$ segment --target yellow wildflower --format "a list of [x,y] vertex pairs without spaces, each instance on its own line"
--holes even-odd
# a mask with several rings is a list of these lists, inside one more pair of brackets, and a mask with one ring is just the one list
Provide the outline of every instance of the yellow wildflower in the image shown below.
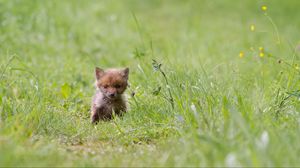
[[260,52],[259,55],[260,57],[264,57],[265,54],[262,52]]
[[262,7],[261,5],[261,10],[265,12],[267,11],[267,7],[268,6],[264,5]]
[[264,52],[264,48],[263,47],[259,47],[259,50],[260,52]]
[[255,30],[255,25],[251,24],[253,25],[250,25],[250,29],[253,33]]
[[239,54],[239,57],[242,58],[244,57],[244,52],[241,51]]

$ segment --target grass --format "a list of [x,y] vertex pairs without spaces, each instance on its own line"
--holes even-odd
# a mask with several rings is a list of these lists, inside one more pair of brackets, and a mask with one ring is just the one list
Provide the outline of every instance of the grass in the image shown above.
[[[300,13],[296,8],[300,3],[294,0],[255,1],[251,0],[234,2],[230,0],[218,1],[157,1],[60,1],[56,0],[48,1],[8,1],[0,0],[0,166],[230,166],[299,166],[300,145],[299,65]],[[130,110],[126,115],[108,122],[102,122],[95,126],[90,124],[89,115],[90,101],[94,91],[93,85],[94,77],[93,71],[95,66],[104,68],[130,66],[130,88],[126,91],[129,96]],[[267,5],[267,11],[260,10],[262,5]],[[242,59],[238,56],[242,52]]]

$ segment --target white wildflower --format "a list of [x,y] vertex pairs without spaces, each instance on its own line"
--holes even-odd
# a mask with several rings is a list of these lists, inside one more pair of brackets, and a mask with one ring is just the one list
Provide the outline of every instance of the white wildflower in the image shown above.
[[226,166],[229,167],[237,167],[239,165],[237,161],[236,157],[233,153],[229,153],[226,157],[225,162]]
[[193,103],[191,106],[191,109],[196,116],[197,114],[197,112],[196,107]]
[[267,131],[263,131],[263,134],[262,132],[261,136],[259,140],[257,140],[256,145],[257,143],[258,148],[262,149],[266,149],[268,145],[269,141],[269,136]]

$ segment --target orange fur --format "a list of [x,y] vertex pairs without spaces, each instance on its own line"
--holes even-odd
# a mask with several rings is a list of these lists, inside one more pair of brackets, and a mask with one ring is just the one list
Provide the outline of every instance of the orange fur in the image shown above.
[[129,70],[128,68],[122,69],[109,69],[105,71],[99,68],[96,68],[95,71],[96,82],[96,86],[97,90],[92,102],[91,113],[91,117],[92,123],[96,123],[100,120],[111,119],[114,111],[118,115],[122,115],[122,113],[126,112],[127,107],[126,106],[126,100],[123,94],[127,87],[128,83],[128,78]]

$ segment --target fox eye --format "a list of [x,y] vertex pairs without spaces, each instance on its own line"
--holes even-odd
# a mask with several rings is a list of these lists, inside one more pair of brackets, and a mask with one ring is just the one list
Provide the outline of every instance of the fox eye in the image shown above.
[[102,86],[106,89],[108,88],[108,85],[106,85]]
[[117,85],[116,83],[115,88],[120,88],[121,87],[118,83]]

